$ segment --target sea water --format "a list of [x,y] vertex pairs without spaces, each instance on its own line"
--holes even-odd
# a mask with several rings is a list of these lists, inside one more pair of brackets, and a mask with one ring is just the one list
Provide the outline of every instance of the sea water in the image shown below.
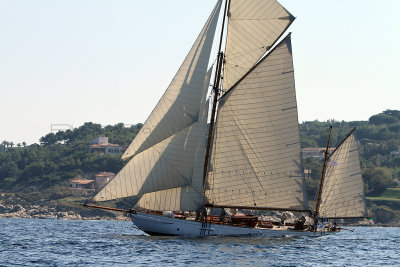
[[148,236],[134,227],[132,223],[127,221],[81,221],[46,219],[0,219],[0,266],[68,266],[180,266],[184,265],[201,266],[219,265],[224,266],[383,266],[400,266],[400,228],[356,227],[353,232],[345,230],[333,235],[318,237],[296,237],[268,238],[260,236],[246,237],[204,237],[200,238],[164,237],[156,237]]

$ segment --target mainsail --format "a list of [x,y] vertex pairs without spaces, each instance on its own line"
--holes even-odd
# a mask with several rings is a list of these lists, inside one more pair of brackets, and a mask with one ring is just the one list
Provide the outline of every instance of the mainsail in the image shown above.
[[348,217],[363,217],[368,215],[366,207],[360,164],[357,143],[353,133],[351,134],[328,158],[324,181],[322,189],[319,216],[330,217],[339,217],[343,218]]
[[229,20],[227,34],[223,88],[229,89],[253,67],[258,61],[272,46],[285,31],[295,19],[288,11],[275,0],[231,0],[228,14]]
[[297,113],[290,34],[269,54],[256,65],[250,72],[222,97],[219,106],[208,183],[207,197],[209,202],[215,205],[291,208],[302,209],[304,205],[302,168],[300,154],[300,144]]

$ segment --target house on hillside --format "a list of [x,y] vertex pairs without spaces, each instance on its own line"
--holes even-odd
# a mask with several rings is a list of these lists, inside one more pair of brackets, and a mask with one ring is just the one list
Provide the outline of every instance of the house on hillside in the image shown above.
[[400,155],[400,146],[398,146],[398,150],[396,151],[389,152],[391,153],[389,154],[396,156],[396,155]]
[[115,174],[111,172],[100,172],[95,175],[95,187],[96,191],[98,191],[106,185],[111,179],[115,177],[116,174]]
[[121,150],[121,147],[117,144],[112,144],[108,142],[108,137],[102,136],[100,137],[98,137],[90,141],[90,152],[94,153],[103,154],[119,154]]
[[88,180],[80,176],[76,176],[71,182],[71,187],[72,193],[76,196],[88,196],[92,195],[95,191],[95,180]]
[[[305,158],[311,157],[321,159],[325,158],[324,157],[324,155],[326,148],[314,147],[308,147],[310,148],[306,148],[302,149],[302,157]],[[330,148],[329,150],[329,154],[333,152],[336,148]]]

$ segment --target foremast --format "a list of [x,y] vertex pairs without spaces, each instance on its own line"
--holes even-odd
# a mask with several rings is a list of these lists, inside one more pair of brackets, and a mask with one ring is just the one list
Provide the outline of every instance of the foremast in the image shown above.
[[322,169],[320,181],[318,189],[317,197],[314,214],[313,216],[316,217],[318,216],[320,204],[321,202],[321,196],[324,182],[326,170],[326,165],[329,153],[330,145],[330,141],[332,129],[332,124],[329,129],[327,144],[324,155],[323,167]]

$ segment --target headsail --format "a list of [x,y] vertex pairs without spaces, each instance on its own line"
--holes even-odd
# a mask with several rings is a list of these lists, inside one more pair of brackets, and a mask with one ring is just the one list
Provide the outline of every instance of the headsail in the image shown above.
[[202,93],[202,89],[205,85],[210,55],[222,0],[219,0],[216,5],[208,20],[170,85],[144,124],[142,128],[128,148],[122,156],[123,161],[159,143],[198,121],[198,115],[200,107]]
[[229,205],[304,209],[303,182],[304,182],[300,156],[301,154],[293,68],[290,34],[268,55],[263,59],[237,84],[223,96],[220,102],[215,132],[210,171],[208,179],[209,189],[206,193],[209,202],[215,205]]
[[228,13],[229,19],[226,45],[223,89],[230,89],[243,75],[249,71],[280,37],[295,19],[288,11],[275,0],[231,0]]
[[364,193],[364,185],[363,185],[357,144],[356,139],[352,133],[328,158],[324,182],[322,189],[319,216],[334,217],[363,217],[368,215],[367,212]]
[[[176,191],[183,187],[187,188],[198,183],[197,177],[203,177],[198,172],[199,153],[204,160],[204,145],[207,132],[207,119],[208,103],[206,97],[210,81],[211,70],[207,70],[208,60],[218,18],[218,14],[221,4],[219,0],[196,42],[175,78],[141,130],[123,156],[125,159],[134,155],[121,171],[101,190],[93,197],[91,201],[105,201],[120,198],[135,196],[144,196],[149,193],[162,192],[172,189]],[[153,124],[151,132],[147,133],[146,128]]]

